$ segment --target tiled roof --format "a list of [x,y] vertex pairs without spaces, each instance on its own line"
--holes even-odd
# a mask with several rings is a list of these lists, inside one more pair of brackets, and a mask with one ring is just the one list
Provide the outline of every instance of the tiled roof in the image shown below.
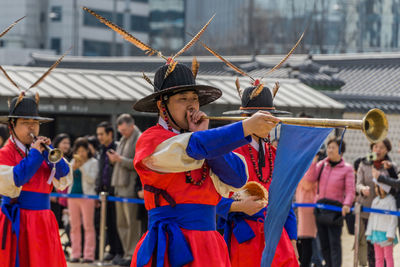
[[340,91],[334,93],[348,95],[355,95],[353,94],[368,96],[381,96],[400,97],[400,57],[399,59],[399,64],[395,65],[394,64],[386,65],[381,64],[372,66],[365,65],[363,66],[348,66],[350,65],[339,67],[340,71],[337,76],[346,82]]
[[380,57],[376,55],[371,57],[361,56],[359,58],[348,56],[348,57],[325,59],[317,62],[321,64],[325,64],[340,69],[336,75],[339,79],[343,80],[346,84],[340,88],[342,89],[331,92],[326,92],[327,95],[346,105],[346,110],[351,111],[365,111],[371,108],[376,107],[381,109],[388,113],[396,113],[400,112],[400,53],[395,54],[382,54]]
[[353,94],[355,95],[346,94],[342,94],[335,92],[325,92],[325,96],[326,95],[333,98],[337,101],[345,105],[346,107],[346,111],[355,112],[361,112],[363,113],[373,108],[378,108],[388,113],[400,113],[400,97],[396,96],[391,97],[389,96],[377,96],[361,95]]
[[[139,99],[154,92],[152,87],[144,81],[141,73],[132,72],[68,69],[57,68],[41,83],[35,88],[43,99],[60,99],[64,101],[77,100],[105,102],[118,104],[119,102],[130,103],[130,105]],[[283,79],[279,81],[281,86],[274,103],[279,108],[298,112],[301,111],[323,110],[340,115],[345,106],[295,79]],[[235,77],[225,76],[219,76],[199,75],[195,83],[214,86],[222,90],[224,95],[212,105],[236,108],[241,104],[235,88]],[[23,88],[27,88],[47,70],[43,68],[3,66],[14,81]],[[9,97],[16,96],[18,92],[5,77],[4,75],[0,75],[0,97]],[[273,87],[275,80],[267,79],[266,84],[269,88]],[[245,80],[242,79],[241,82],[244,88]],[[121,108],[116,107],[117,111]],[[7,110],[7,108],[3,107],[1,108]],[[152,78],[152,74],[148,75]]]
[[[146,56],[132,57],[79,57],[69,56],[64,58],[60,65],[61,68],[95,69],[102,70],[128,71],[145,72],[154,72],[166,62],[164,60],[155,56],[150,57]],[[206,75],[229,75],[228,69],[226,68],[224,64],[213,56],[202,56],[197,58],[200,63],[199,73]],[[38,67],[48,67],[57,60],[59,56],[39,54],[32,54],[32,62],[28,65]],[[228,59],[235,64],[242,64],[252,62],[252,56],[233,56]],[[193,57],[189,56],[180,56],[177,60],[182,63],[189,65],[192,61]]]
[[[362,54],[315,55],[314,54],[312,64],[307,63],[307,55],[292,55],[283,67],[268,75],[268,79],[277,80],[288,78],[295,78],[307,85],[317,89],[328,89],[334,91],[323,91],[329,96],[345,104],[347,110],[363,110],[369,107],[381,107],[387,112],[400,112],[400,106],[400,53],[366,53]],[[75,68],[120,69],[135,71],[153,72],[164,62],[155,57],[109,58],[77,58],[71,57],[65,59],[62,66]],[[282,56],[276,55],[272,56],[256,56],[255,60],[250,56],[226,57],[233,63],[242,68],[255,78],[263,77],[273,66],[279,62]],[[214,57],[210,56],[202,56],[197,58],[200,63],[200,74],[207,75],[220,75],[239,76]],[[48,66],[55,60],[56,56],[39,56],[35,55],[33,65]],[[178,60],[189,65],[193,57],[182,56]],[[319,69],[312,65],[319,65]]]

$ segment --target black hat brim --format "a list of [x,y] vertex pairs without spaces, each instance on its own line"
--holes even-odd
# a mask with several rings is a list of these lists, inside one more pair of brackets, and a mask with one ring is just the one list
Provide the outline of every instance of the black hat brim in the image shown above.
[[292,114],[291,112],[279,110],[273,109],[249,109],[245,108],[247,109],[240,110],[242,109],[223,112],[224,115],[236,115],[249,114],[253,114],[261,110],[264,111],[266,111],[274,115],[288,115]]
[[42,117],[38,116],[11,116],[7,115],[5,116],[0,116],[0,123],[3,124],[7,124],[9,120],[13,118],[18,119],[18,118],[31,119],[39,121],[41,123],[46,123],[50,122],[54,120],[53,118]]
[[141,99],[136,102],[133,107],[136,111],[145,112],[158,112],[157,102],[160,98],[161,95],[176,94],[185,91],[193,90],[193,91],[197,92],[199,99],[200,106],[208,104],[216,100],[221,97],[222,93],[220,89],[211,86],[201,85],[182,85],[184,86],[179,86],[168,88],[152,94]]

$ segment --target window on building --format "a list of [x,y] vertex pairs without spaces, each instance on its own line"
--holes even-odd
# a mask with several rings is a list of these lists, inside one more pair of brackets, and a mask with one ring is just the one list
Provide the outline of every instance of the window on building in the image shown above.
[[83,55],[86,56],[110,56],[111,54],[111,44],[108,42],[94,41],[84,40],[83,43]]
[[143,3],[147,3],[150,1],[148,0],[131,0],[131,2],[138,2]]
[[47,19],[46,17],[46,13],[45,12],[41,12],[40,15],[40,23],[45,23]]
[[[123,14],[121,13],[117,13],[117,19],[115,22],[113,19],[113,12],[109,11],[104,11],[100,10],[92,9],[93,11],[107,19],[118,25],[122,27],[123,25]],[[96,18],[94,16],[83,10],[83,24],[86,26],[99,27],[103,28],[106,26],[103,24]]]
[[53,6],[52,5],[51,10],[49,14],[49,18],[52,20],[50,21],[61,21],[62,19],[62,7],[60,6]]
[[151,36],[153,37],[172,38],[181,38],[183,41],[184,37],[184,28],[171,26],[172,27],[157,29],[152,29],[150,32]]
[[57,54],[60,54],[61,50],[61,39],[59,38],[51,38],[50,45],[50,49],[55,50]]
[[133,31],[140,32],[148,32],[149,30],[149,24],[148,17],[133,15],[131,15],[130,22],[131,27],[129,28]]
[[[107,42],[88,40],[84,40],[83,43],[83,56],[111,56],[112,54],[112,44],[111,42]],[[115,56],[122,56],[122,44],[120,43],[116,43],[116,52]]]
[[150,18],[151,22],[169,22],[182,24],[183,27],[184,22],[184,18],[185,16],[183,12],[176,11],[170,10],[164,11],[156,10],[150,12]]

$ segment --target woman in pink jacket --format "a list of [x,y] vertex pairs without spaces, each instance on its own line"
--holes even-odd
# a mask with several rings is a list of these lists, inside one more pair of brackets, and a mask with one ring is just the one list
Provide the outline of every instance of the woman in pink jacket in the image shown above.
[[[342,208],[342,216],[350,212],[350,208],[355,197],[355,180],[352,166],[343,160],[342,155],[345,150],[345,143],[337,139],[329,139],[327,146],[327,158],[317,163],[314,161],[310,168],[310,175],[306,177],[310,181],[317,181],[318,185],[316,201],[322,203],[338,203]],[[342,218],[339,218],[338,222],[334,223],[333,221],[323,222],[317,220],[317,227],[322,251],[327,267],[337,267],[341,266],[341,260],[342,256],[341,249],[341,237],[343,222]]]
[[[310,266],[313,252],[312,249],[312,241],[316,238],[317,230],[314,213],[314,208],[304,207],[299,207],[297,210],[298,230],[297,249],[298,247],[300,265],[301,267],[306,266],[306,267]],[[296,190],[296,203],[313,203],[315,199],[317,190],[317,181],[312,182],[309,176],[315,173],[309,169],[305,174],[298,186]]]

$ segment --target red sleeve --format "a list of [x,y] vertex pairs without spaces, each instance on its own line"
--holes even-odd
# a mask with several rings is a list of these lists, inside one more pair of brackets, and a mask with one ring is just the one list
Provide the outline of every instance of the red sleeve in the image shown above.
[[[0,149],[0,165],[14,166],[17,165],[15,152],[16,152],[15,150],[11,149],[13,147],[9,144],[10,142],[11,141],[7,141],[7,144]],[[19,156],[18,158],[20,158]]]
[[152,154],[159,144],[172,137],[176,135],[175,133],[168,131],[161,127],[162,126],[157,125],[150,128],[144,132],[139,138],[137,142],[136,147],[134,161],[134,165],[136,169],[142,169],[144,168],[141,163],[141,161]]

